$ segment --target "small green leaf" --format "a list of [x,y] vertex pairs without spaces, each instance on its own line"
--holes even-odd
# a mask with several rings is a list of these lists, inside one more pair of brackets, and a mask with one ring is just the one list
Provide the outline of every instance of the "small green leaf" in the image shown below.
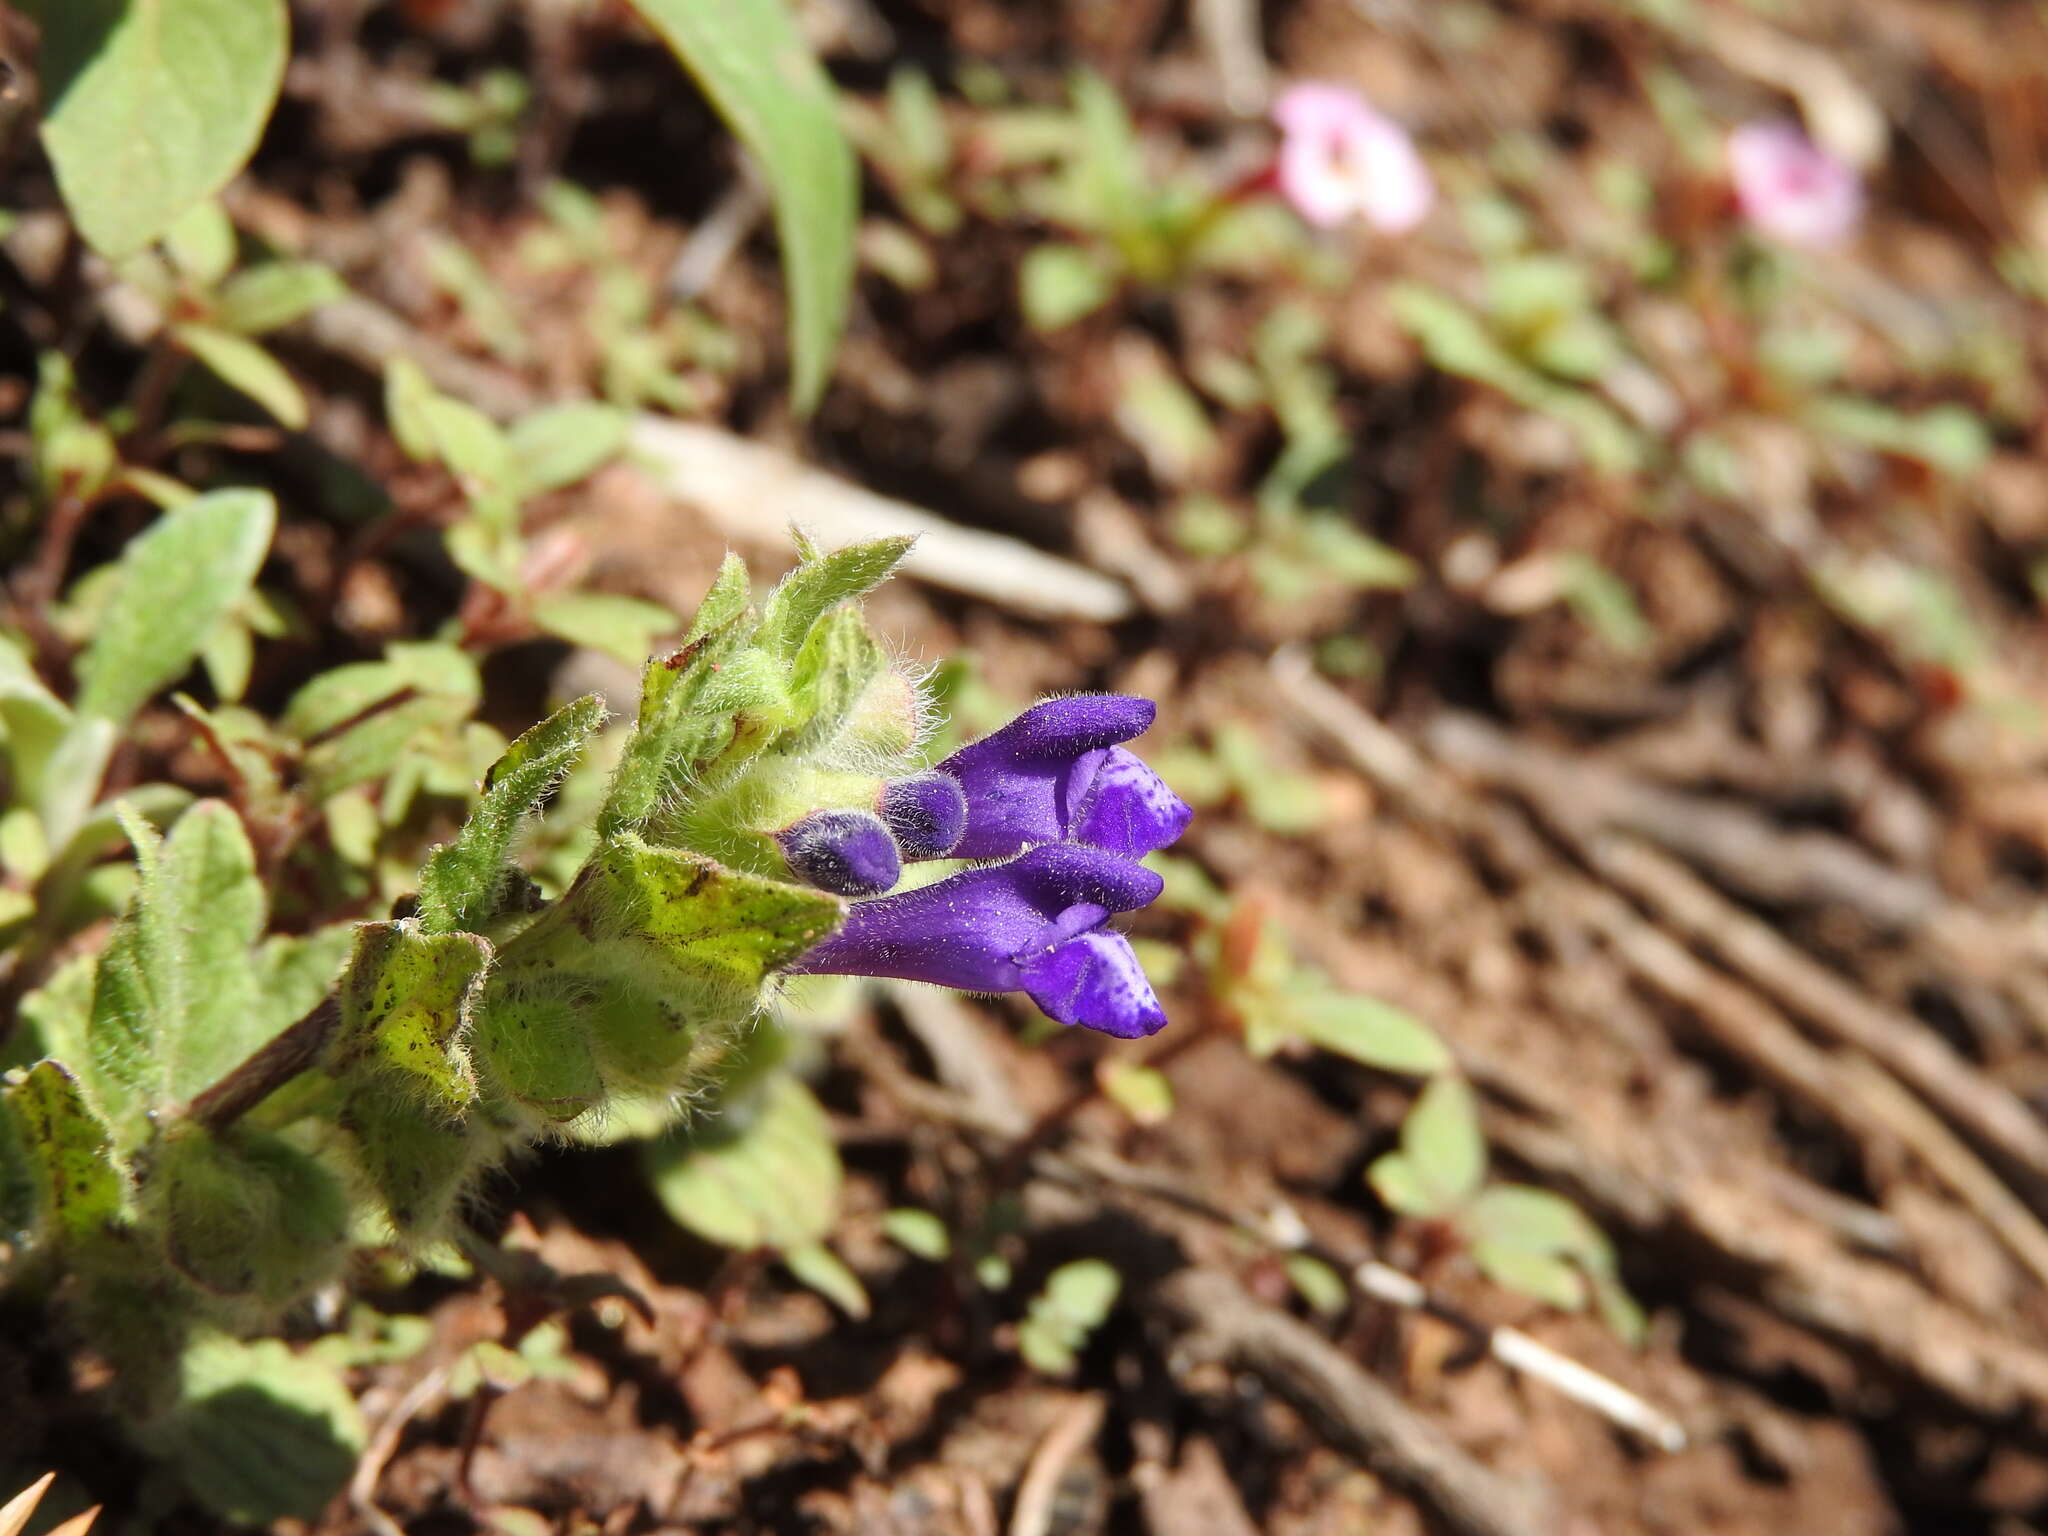
[[1097,1077],[1103,1094],[1141,1126],[1157,1126],[1170,1118],[1174,1105],[1174,1096],[1170,1081],[1156,1069],[1130,1063],[1107,1057],[1098,1068]]
[[269,547],[276,519],[276,504],[267,492],[236,489],[211,492],[167,513],[123,549],[114,591],[82,662],[77,710],[119,724],[127,722],[146,700],[187,672],[219,620],[247,596]]
[[1030,248],[1019,269],[1019,303],[1026,322],[1035,332],[1051,332],[1065,328],[1101,308],[1116,292],[1115,278],[1106,261],[1089,250],[1068,244],[1046,243]]
[[1329,1264],[1306,1253],[1295,1252],[1286,1255],[1285,1266],[1289,1280],[1313,1311],[1325,1318],[1340,1317],[1350,1305],[1349,1287],[1343,1276]]
[[624,450],[630,418],[622,411],[603,403],[577,402],[539,410],[521,419],[510,429],[509,442],[523,492],[533,494],[565,487],[585,478],[614,459]]
[[1375,1160],[1367,1170],[1367,1179],[1374,1192],[1390,1209],[1403,1214],[1426,1219],[1442,1215],[1443,1209],[1435,1195],[1420,1175],[1412,1160],[1400,1152],[1390,1152]]
[[1121,1278],[1115,1267],[1101,1259],[1075,1260],[1054,1269],[1017,1328],[1018,1347],[1028,1363],[1045,1374],[1066,1375],[1076,1369],[1079,1353],[1089,1338],[1109,1317],[1121,1288]]
[[347,296],[348,288],[330,268],[312,261],[283,260],[264,263],[234,275],[221,286],[214,303],[213,318],[220,327],[245,336],[259,335],[288,326],[314,310]]
[[591,734],[603,724],[607,712],[603,700],[592,694],[571,704],[516,739],[488,774],[484,796],[471,811],[455,841],[430,853],[420,877],[418,917],[421,930],[429,934],[479,930],[497,915],[507,881],[512,848],[522,828],[573,765]]
[[839,124],[836,99],[831,83],[807,48],[783,0],[631,0],[635,7],[678,56],[720,114],[755,158],[772,195],[788,279],[795,408],[807,415],[823,392],[844,322],[853,276],[858,193],[857,165]]
[[84,237],[103,254],[117,258],[138,252],[191,206],[221,189],[252,153],[281,88],[288,47],[288,22],[284,0],[34,0],[29,9],[42,25],[41,82],[45,110],[41,132],[67,206]]
[[726,1112],[715,1124],[648,1144],[643,1156],[656,1199],[676,1222],[705,1240],[741,1251],[775,1247],[786,1254],[822,1243],[837,1218],[842,1171],[825,1112],[803,1084],[786,1072],[767,1077],[755,1102]]
[[1325,991],[1302,999],[1294,1013],[1301,1036],[1322,1048],[1383,1071],[1430,1076],[1453,1065],[1450,1053],[1433,1029],[1407,1012],[1375,998]]
[[619,594],[596,592],[556,592],[537,598],[530,611],[537,627],[564,640],[595,650],[636,666],[646,661],[658,636],[675,631],[677,623],[674,613],[660,604]]
[[51,350],[39,357],[37,388],[30,407],[29,426],[37,486],[46,500],[64,493],[90,497],[115,470],[119,455],[111,432],[86,416],[76,395],[73,366],[65,355]]
[[1403,1123],[1400,1135],[1401,1147],[1421,1181],[1441,1209],[1462,1205],[1478,1190],[1486,1168],[1486,1148],[1479,1122],[1476,1100],[1464,1078],[1447,1073],[1434,1078],[1421,1092]]
[[887,1236],[899,1246],[916,1256],[934,1262],[942,1261],[950,1256],[952,1249],[950,1235],[943,1221],[931,1212],[913,1208],[897,1208],[886,1212],[882,1219],[882,1227]]
[[870,1316],[871,1306],[867,1294],[857,1275],[825,1243],[817,1242],[784,1251],[781,1257],[784,1265],[802,1284],[826,1297],[850,1317],[860,1321]]
[[238,253],[238,240],[232,221],[217,201],[209,199],[196,203],[171,224],[162,237],[165,251],[181,272],[202,288],[213,288],[232,270]]
[[1471,1245],[1471,1256],[1482,1272],[1498,1284],[1564,1311],[1582,1311],[1587,1300],[1587,1283],[1569,1261],[1553,1255],[1479,1240]]
[[216,1516],[254,1527],[285,1518],[313,1521],[347,1481],[367,1440],[366,1426],[347,1386],[334,1370],[314,1355],[297,1355],[276,1339],[242,1342],[210,1333],[199,1338],[183,1352],[177,1405],[142,1429],[145,1443]]

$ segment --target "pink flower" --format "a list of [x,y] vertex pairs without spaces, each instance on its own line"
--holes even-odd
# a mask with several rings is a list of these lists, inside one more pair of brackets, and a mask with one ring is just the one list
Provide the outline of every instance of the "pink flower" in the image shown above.
[[1748,123],[1731,131],[1727,143],[1728,166],[1737,201],[1745,217],[1760,233],[1789,245],[1814,248],[1837,244],[1853,233],[1863,211],[1863,192],[1855,168],[1811,142],[1799,127],[1785,121]]
[[1288,87],[1275,104],[1272,114],[1283,135],[1274,174],[1281,194],[1305,220],[1324,228],[1336,225],[1356,214],[1384,232],[1399,233],[1413,228],[1427,214],[1435,198],[1433,182],[1406,130],[1374,110],[1355,90],[1313,80]]

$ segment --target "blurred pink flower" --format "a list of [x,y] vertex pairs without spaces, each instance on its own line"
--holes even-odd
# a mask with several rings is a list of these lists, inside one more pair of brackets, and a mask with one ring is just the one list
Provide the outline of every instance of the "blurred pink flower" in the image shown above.
[[1726,154],[1733,188],[1743,215],[1760,233],[1789,245],[1816,248],[1840,243],[1853,232],[1862,215],[1864,198],[1857,171],[1848,163],[1814,144],[1797,125],[1781,121],[1747,123],[1729,133]]
[[1431,209],[1435,194],[1432,180],[1407,131],[1372,108],[1358,93],[1340,85],[1309,81],[1290,86],[1276,101],[1272,114],[1283,134],[1274,175],[1281,194],[1305,220],[1326,228],[1359,214],[1381,231],[1399,233],[1414,228]]

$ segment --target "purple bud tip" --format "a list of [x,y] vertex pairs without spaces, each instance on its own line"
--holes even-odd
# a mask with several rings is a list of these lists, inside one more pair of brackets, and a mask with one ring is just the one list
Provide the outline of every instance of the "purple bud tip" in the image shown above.
[[965,794],[959,781],[945,774],[934,772],[885,783],[878,804],[879,815],[892,833],[903,856],[911,861],[945,857],[961,840],[967,828],[968,812]]
[[875,815],[861,811],[821,811],[808,814],[775,835],[790,869],[799,878],[816,887],[840,895],[855,897],[878,895],[896,884],[901,872],[899,852],[887,826]]

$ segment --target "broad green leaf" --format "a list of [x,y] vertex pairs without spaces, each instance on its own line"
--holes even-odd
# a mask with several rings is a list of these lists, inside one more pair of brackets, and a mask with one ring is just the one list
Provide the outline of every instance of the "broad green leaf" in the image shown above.
[[1302,1036],[1318,1046],[1380,1070],[1428,1076],[1445,1070],[1453,1063],[1448,1049],[1430,1027],[1402,1009],[1373,998],[1326,991],[1303,999],[1294,1013]]
[[773,1247],[786,1253],[820,1243],[836,1222],[842,1171],[825,1112],[805,1086],[786,1072],[768,1077],[754,1102],[730,1109],[715,1124],[648,1144],[642,1156],[657,1200],[676,1222],[705,1240],[741,1251]]
[[164,515],[123,549],[113,592],[80,667],[79,713],[123,724],[152,696],[188,671],[219,620],[245,598],[268,550],[276,519],[276,504],[267,492],[233,488],[203,495]]
[[484,793],[453,842],[433,850],[421,872],[418,917],[422,932],[432,934],[481,929],[498,912],[513,846],[527,818],[535,814],[574,763],[590,735],[603,724],[607,711],[603,700],[593,695],[574,702],[519,737],[489,773]]
[[1404,1121],[1400,1133],[1401,1149],[1432,1196],[1443,1208],[1463,1204],[1477,1191],[1486,1169],[1486,1149],[1473,1092],[1462,1077],[1447,1073],[1434,1078],[1421,1092]]
[[42,134],[68,208],[83,236],[104,255],[117,258],[137,252],[167,229],[187,208],[218,191],[252,154],[281,87],[288,46],[285,0],[33,0],[28,9],[42,23]]
[[800,1282],[830,1300],[850,1317],[860,1321],[870,1316],[871,1306],[866,1290],[853,1270],[823,1242],[816,1242],[784,1251],[781,1257],[784,1265]]
[[346,296],[348,288],[330,268],[312,261],[280,260],[254,266],[229,278],[216,294],[212,317],[219,326],[245,336],[259,335],[290,325],[317,308]]
[[858,196],[857,165],[842,131],[832,84],[807,49],[785,0],[631,0],[635,7],[671,47],[756,161],[772,195],[788,281],[794,400],[798,412],[808,414],[823,392],[844,323],[853,275]]
[[205,1290],[219,1295],[256,1297],[275,1306],[293,1302],[340,1265],[348,1231],[348,1201],[339,1179],[322,1164],[277,1136],[241,1125],[218,1134],[190,1122],[173,1126],[152,1148],[145,1197],[160,1221],[172,1263]]
[[146,834],[137,846],[141,885],[102,955],[96,982],[89,1036],[99,1077],[110,1100],[103,1105],[120,1144],[133,1147],[148,1138],[153,1116],[212,1085],[286,1024],[263,1009],[249,955],[265,924],[265,901],[248,841],[235,812],[218,800],[192,806],[155,850]]
[[281,364],[259,344],[238,333],[200,324],[185,324],[173,328],[173,338],[225,382],[251,398],[285,426],[293,430],[304,430],[310,415],[304,395]]
[[554,592],[538,598],[532,606],[532,617],[537,627],[568,642],[607,654],[630,665],[640,665],[647,659],[659,634],[673,632],[677,625],[674,613],[660,604],[619,594],[596,592]]
[[1554,1255],[1481,1240],[1473,1243],[1470,1251],[1474,1263],[1496,1283],[1563,1311],[1580,1311],[1585,1306],[1588,1288],[1586,1280],[1569,1261]]
[[1548,1190],[1525,1185],[1499,1184],[1486,1189],[1474,1200],[1461,1221],[1474,1238],[1531,1252],[1577,1258],[1591,1268],[1612,1268],[1612,1251],[1605,1236],[1573,1202]]
[[297,1354],[276,1339],[243,1342],[211,1333],[194,1341],[182,1354],[178,1400],[173,1408],[143,1428],[144,1443],[217,1516],[244,1526],[266,1525],[283,1518],[314,1521],[348,1479],[368,1438],[364,1421],[344,1380],[315,1355]]
[[1444,1214],[1444,1208],[1435,1194],[1420,1176],[1412,1160],[1401,1152],[1390,1152],[1375,1160],[1367,1170],[1367,1180],[1374,1191],[1390,1209],[1406,1215],[1427,1219]]
[[37,1207],[48,1230],[61,1242],[90,1243],[120,1219],[124,1198],[124,1184],[107,1128],[85,1100],[73,1075],[59,1062],[44,1059],[1,1090],[28,1165]]
[[1032,246],[1019,267],[1019,303],[1026,322],[1034,331],[1049,332],[1065,328],[1101,308],[1115,294],[1116,280],[1105,258],[1081,247],[1057,242]]
[[625,448],[629,418],[625,412],[607,404],[578,402],[543,409],[523,417],[511,427],[508,438],[523,492],[530,495],[560,488],[582,480],[617,457]]
[[806,558],[784,578],[765,602],[759,637],[765,648],[785,658],[795,657],[815,624],[837,604],[865,596],[892,574],[916,541],[911,537],[892,537],[852,545],[832,553]]

